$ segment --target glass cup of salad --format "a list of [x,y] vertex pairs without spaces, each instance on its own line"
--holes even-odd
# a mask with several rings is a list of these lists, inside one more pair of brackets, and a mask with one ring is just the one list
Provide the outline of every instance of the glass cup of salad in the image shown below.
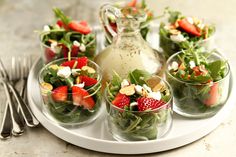
[[79,58],[72,58],[69,60],[66,58],[59,59],[51,62],[42,68],[39,74],[39,82],[42,96],[43,100],[42,111],[49,119],[54,121],[62,125],[69,126],[85,124],[91,122],[97,118],[99,114],[101,103],[101,81],[102,77],[100,69],[97,64],[90,60],[86,57],[81,57]]
[[174,94],[174,111],[179,114],[186,117],[195,118],[204,118],[212,116],[216,114],[224,105],[227,99],[229,90],[229,84],[230,68],[228,63],[224,57],[220,53],[216,52],[201,52],[195,49],[195,50],[192,49],[179,52],[173,55],[168,59],[167,64],[166,77],[168,82],[170,82]]
[[191,47],[201,47],[206,49],[207,50],[214,48],[214,42],[215,26],[212,24],[208,24],[203,21],[203,20],[196,17],[184,16],[181,12],[168,10],[165,11],[169,13],[168,23],[161,22],[159,30],[160,46],[163,50],[167,58],[171,56],[171,55],[180,51],[181,50],[185,50],[190,48]]
[[122,141],[136,141],[153,140],[161,137],[165,135],[170,129],[172,125],[172,92],[169,84],[164,80],[158,76],[152,75],[144,71],[139,70],[135,70],[130,72],[127,79],[122,79],[118,74],[114,74],[113,78],[107,85],[105,92],[106,107],[108,113],[107,118],[108,128],[111,133],[115,139]]
[[60,9],[56,8],[53,9],[57,22],[49,25],[45,25],[43,29],[44,30],[40,32],[40,43],[42,51],[42,56],[44,63],[49,63],[49,62],[60,58],[75,57],[80,57],[85,56],[89,58],[89,59],[93,59],[95,55],[96,49],[96,36],[86,21],[78,21],[72,20],[63,13]]

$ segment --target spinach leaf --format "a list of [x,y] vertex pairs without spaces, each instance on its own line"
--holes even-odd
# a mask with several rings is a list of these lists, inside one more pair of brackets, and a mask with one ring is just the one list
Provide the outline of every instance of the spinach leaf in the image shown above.
[[213,79],[214,80],[215,80],[219,77],[220,73],[220,72],[223,68],[225,66],[225,62],[221,60],[217,60],[217,61],[212,62],[208,64],[208,68],[210,72],[211,76]]
[[142,70],[139,70],[137,69],[129,73],[129,76],[128,76],[131,83],[134,84],[142,85],[145,84],[147,79],[151,77],[151,74],[146,71]]

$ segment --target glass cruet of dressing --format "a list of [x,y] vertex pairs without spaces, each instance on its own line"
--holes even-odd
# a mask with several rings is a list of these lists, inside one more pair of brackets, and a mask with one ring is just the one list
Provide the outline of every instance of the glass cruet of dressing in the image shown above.
[[[138,12],[132,8],[128,7],[121,10],[109,4],[104,4],[100,9],[100,18],[103,25],[103,28],[110,32],[111,36],[107,35],[108,40],[112,41],[112,44],[107,47],[99,53],[95,58],[95,62],[101,67],[103,74],[104,81],[107,81],[111,79],[114,71],[118,74],[123,78],[126,78],[129,72],[136,69],[145,70],[152,74],[156,74],[162,77],[165,66],[165,59],[163,55],[157,51],[151,48],[147,42],[142,38],[139,27],[141,22],[145,21],[146,13]],[[117,27],[117,32],[109,25],[108,16],[112,16],[116,19]]]

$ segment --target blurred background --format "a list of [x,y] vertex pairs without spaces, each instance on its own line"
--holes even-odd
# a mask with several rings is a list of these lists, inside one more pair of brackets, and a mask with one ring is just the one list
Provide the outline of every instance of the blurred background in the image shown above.
[[[99,24],[98,10],[100,5],[109,2],[114,2],[114,0],[42,0],[39,1],[35,0],[21,0],[17,1],[13,0],[0,0],[0,55],[13,55],[26,53],[29,54],[40,55],[40,50],[38,34],[33,31],[37,30],[41,30],[45,24],[51,23],[53,19],[52,7],[60,7],[68,15],[76,19],[84,19],[88,20],[90,24],[95,25]],[[217,35],[216,42],[218,46],[226,52],[230,51],[234,44],[232,41],[236,41],[236,19],[234,6],[236,6],[236,0],[218,0],[220,1],[211,0],[147,0],[148,5],[154,12],[156,16],[162,14],[165,7],[168,6],[173,9],[179,10],[187,15],[192,15],[206,19],[215,23],[217,30]],[[230,53],[229,57],[236,57],[236,53]]]

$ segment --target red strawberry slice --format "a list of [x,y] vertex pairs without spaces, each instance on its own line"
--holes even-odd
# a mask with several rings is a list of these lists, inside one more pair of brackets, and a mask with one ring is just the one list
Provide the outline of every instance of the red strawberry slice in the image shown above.
[[130,104],[130,97],[129,97],[124,94],[118,93],[115,98],[112,102],[112,104],[122,109],[126,106],[129,106]]
[[66,86],[62,86],[55,88],[52,92],[52,97],[54,101],[59,102],[63,102],[67,100],[68,91],[68,87]]
[[186,32],[192,35],[197,36],[199,36],[197,37],[201,36],[201,34],[195,25],[192,24],[188,22],[186,18],[184,19],[183,19],[179,21],[178,20],[179,27],[185,31]]
[[148,110],[153,110],[165,104],[166,103],[160,100],[153,99],[153,98],[142,97],[137,99],[138,106],[138,110],[140,111],[144,111],[150,109]]
[[71,21],[68,25],[69,28],[74,31],[78,32],[82,34],[88,34],[92,31],[90,27],[88,26],[84,26],[84,24],[80,24],[80,23],[75,21]]
[[80,76],[80,81],[85,83],[85,86],[92,86],[96,84],[97,82],[97,80],[93,78],[86,76]]
[[87,57],[81,57],[76,60],[78,61],[77,68],[81,69],[82,67],[87,65],[88,59]]
[[88,23],[86,21],[82,20],[78,23],[86,27],[88,26]]
[[137,3],[137,0],[133,0],[131,1],[126,5],[130,7],[135,7]]
[[53,61],[53,59],[56,55],[54,51],[52,50],[50,49],[52,48],[47,47],[45,50],[45,55],[47,62],[50,62],[52,59]]
[[219,90],[218,85],[218,83],[214,83],[210,88],[210,91],[208,93],[209,97],[205,100],[204,99],[204,104],[207,106],[211,106],[217,103],[218,99],[219,97],[220,99],[220,94],[218,90]]
[[61,29],[62,27],[66,30],[68,30],[68,28],[66,24],[65,24],[60,20],[57,21],[57,26],[58,24]]
[[82,106],[86,109],[93,109],[95,105],[95,103],[92,97],[83,98],[89,95],[89,93],[84,89],[80,88],[76,86],[73,86],[72,89],[72,96],[74,105],[81,106]]
[[[71,49],[71,57],[77,57],[78,56],[79,48],[78,46],[73,45]],[[66,47],[66,51],[65,49],[64,52],[62,48],[63,55],[64,53],[64,58],[68,58],[69,49]]]
[[68,66],[72,69],[75,65],[76,64],[76,60],[69,60],[71,61],[66,61],[61,64],[61,66]]

